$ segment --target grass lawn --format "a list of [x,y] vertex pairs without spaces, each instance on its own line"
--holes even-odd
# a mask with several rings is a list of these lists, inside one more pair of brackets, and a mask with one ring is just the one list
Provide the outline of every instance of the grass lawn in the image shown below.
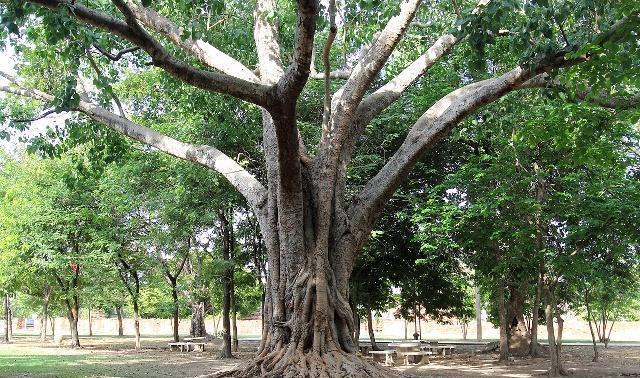
[[238,360],[217,360],[217,348],[202,353],[192,352],[187,354],[167,351],[166,346],[167,338],[143,338],[142,343],[145,349],[137,351],[133,349],[133,338],[129,337],[120,338],[112,337],[81,337],[82,349],[73,349],[57,346],[52,343],[40,343],[36,337],[16,337],[11,344],[0,344],[0,377],[174,377],[195,376],[214,372],[234,365]]

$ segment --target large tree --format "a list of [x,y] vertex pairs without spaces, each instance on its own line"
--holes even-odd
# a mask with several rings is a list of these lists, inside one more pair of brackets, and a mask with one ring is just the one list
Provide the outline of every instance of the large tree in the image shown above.
[[[269,257],[262,342],[256,360],[237,371],[237,375],[308,376],[388,376],[392,373],[362,361],[353,352],[353,318],[348,301],[348,280],[356,259],[385,204],[425,152],[469,114],[515,90],[548,85],[548,73],[577,64],[598,67],[610,51],[618,52],[609,41],[614,41],[625,51],[637,52],[632,29],[638,22],[638,1],[563,1],[560,7],[546,1],[480,0],[478,4],[454,1],[420,8],[421,0],[405,0],[399,5],[368,2],[346,2],[337,10],[336,1],[329,0],[323,19],[319,0],[298,0],[295,7],[270,0],[257,0],[253,12],[253,44],[236,45],[246,31],[236,23],[252,11],[244,2],[214,2],[126,0],[73,2],[59,0],[4,1],[3,11],[5,30],[27,36],[12,39],[21,58],[30,63],[17,70],[22,79],[3,74],[11,83],[1,90],[43,101],[56,111],[76,111],[123,134],[159,150],[218,171],[244,196],[258,219]],[[121,72],[136,66],[132,74],[146,70],[148,65],[158,67],[174,78],[201,90],[222,93],[256,105],[262,109],[264,169],[253,172],[211,145],[185,143],[127,118],[105,76],[91,62],[96,51],[115,63],[109,72]],[[475,81],[464,68],[459,73],[459,87],[423,107],[427,108],[417,120],[407,120],[407,138],[376,174],[360,187],[347,190],[348,169],[355,147],[369,122],[398,100],[416,81],[430,86],[426,72],[465,39],[475,53],[467,53],[467,61],[488,62],[481,54],[487,44],[504,37],[521,56],[515,61],[488,60],[496,76]],[[303,92],[309,78],[324,79],[323,112],[317,119],[319,137],[303,141],[299,127],[299,105],[310,101]],[[410,53],[423,44],[411,38],[399,45],[417,14],[428,22],[415,22],[423,39],[432,44],[420,57]],[[90,75],[101,92],[93,97],[74,88]],[[238,33],[223,35],[216,26],[225,22],[220,7],[235,15],[226,28]],[[609,70],[621,63],[634,64],[629,55],[616,54],[616,61],[606,60]],[[314,46],[320,49],[323,73],[315,73]],[[120,58],[133,50],[139,59],[121,65]],[[54,65],[38,63],[59,54],[63,58]],[[68,77],[63,87],[46,79]],[[405,52],[402,59],[390,59],[394,51]],[[338,89],[332,93],[332,80],[342,80]],[[456,17],[460,20],[453,32],[447,32]],[[238,60],[221,50],[238,51]],[[342,50],[338,61],[334,42]],[[325,38],[321,43],[314,43],[317,34]],[[111,99],[119,110],[109,111]],[[256,71],[239,61],[257,65]],[[215,102],[200,105],[215,108]]]

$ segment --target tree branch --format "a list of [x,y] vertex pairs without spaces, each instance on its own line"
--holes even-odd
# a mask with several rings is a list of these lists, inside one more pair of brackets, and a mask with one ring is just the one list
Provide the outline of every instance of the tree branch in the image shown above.
[[356,115],[356,109],[369,85],[388,59],[390,55],[402,38],[416,12],[422,0],[404,0],[401,5],[399,14],[391,18],[380,34],[354,68],[349,78],[342,88],[333,95],[331,112],[335,115],[331,120],[330,124],[323,128],[318,151],[314,160],[314,170],[317,174],[326,175],[327,170],[336,172],[333,168],[337,163],[336,155],[332,155],[334,151],[341,151],[348,135],[350,126]]
[[[66,8],[69,16],[90,25],[104,30],[129,41],[144,50],[151,56],[153,64],[163,69],[172,76],[187,83],[202,89],[227,94],[270,109],[272,100],[271,89],[262,85],[237,78],[226,74],[199,69],[173,57],[164,48],[139,26],[133,27],[129,24],[108,14],[77,3],[71,3],[61,0],[29,0],[29,2],[53,9]],[[129,8],[128,18],[132,18],[132,12]],[[128,11],[123,8],[125,13]]]
[[344,87],[341,97],[342,100],[347,102],[352,106],[360,102],[362,96],[374,78],[379,72],[393,51],[404,35],[404,33],[411,23],[422,0],[405,0],[401,5],[399,14],[391,18],[380,34],[366,53],[361,61],[355,66],[351,75]]
[[14,119],[13,122],[16,123],[27,123],[34,122],[38,120],[42,119],[54,113],[55,113],[55,109],[50,109],[33,118],[25,119]]
[[287,69],[284,75],[279,82],[280,92],[285,99],[295,102],[305,84],[308,79],[310,73],[311,61],[317,16],[319,9],[319,5],[318,0],[298,0],[297,25],[295,36],[295,40],[293,62]]
[[479,108],[500,98],[509,92],[519,89],[521,85],[538,73],[579,63],[587,58],[582,58],[570,60],[564,60],[564,54],[560,53],[547,60],[542,61],[533,70],[521,67],[517,67],[498,77],[470,84],[460,88],[443,97],[428,109],[412,127],[402,145],[379,172],[371,179],[367,183],[355,197],[348,212],[356,239],[361,242],[367,237],[375,219],[382,210],[386,202],[393,194],[402,181],[428,149],[442,138],[465,117]]
[[184,50],[192,54],[201,62],[221,72],[234,77],[251,82],[258,83],[259,79],[254,73],[241,63],[235,59],[221,51],[209,43],[201,39],[182,38],[183,29],[179,27],[170,20],[151,9],[135,3],[129,0],[127,4],[137,19],[148,27],[161,34],[174,44]]
[[[586,101],[605,108],[617,110],[625,110],[640,107],[640,93],[631,94],[627,96],[612,96],[605,93],[596,94],[592,94],[593,90],[590,86],[584,90],[575,92],[574,94],[576,98],[582,101]],[[544,73],[536,76],[519,86],[520,89],[533,88],[548,88],[570,93],[570,90],[559,81],[552,79],[548,74]]]
[[[169,137],[154,130],[135,123],[98,106],[81,100],[73,111],[82,112],[90,118],[102,124],[135,140],[182,159],[194,162],[217,171],[225,177],[246,199],[254,211],[258,212],[266,200],[266,191],[263,185],[253,176],[232,159],[214,147],[210,146],[188,144]],[[34,89],[22,87],[17,88],[10,86],[0,86],[1,91],[48,102],[54,101],[54,96]],[[1,76],[7,77],[11,76],[0,71]]]
[[259,66],[260,76],[262,83],[269,84],[274,84],[278,82],[283,75],[283,71],[277,35],[277,30],[274,25],[270,22],[269,18],[275,11],[275,0],[257,0],[254,10],[254,39],[256,44]]
[[[103,76],[101,71],[93,57],[92,52],[88,49],[86,49],[87,58],[88,58],[90,65],[96,74],[99,78]],[[118,97],[114,91],[110,91],[111,95],[113,101],[117,107],[121,117],[126,118],[126,114],[125,113],[122,105]]]
[[330,28],[328,36],[323,49],[322,57],[324,72],[324,97],[323,128],[328,126],[329,120],[331,113],[331,104],[330,81],[331,70],[330,63],[330,50],[337,33],[337,28],[335,19],[336,7],[335,0],[329,0],[329,5],[328,9],[330,21]]
[[115,54],[112,54],[101,47],[97,44],[95,42],[92,46],[99,52],[106,57],[113,61],[118,61],[125,55],[136,51],[140,49],[140,47],[136,46],[124,49],[120,51]]

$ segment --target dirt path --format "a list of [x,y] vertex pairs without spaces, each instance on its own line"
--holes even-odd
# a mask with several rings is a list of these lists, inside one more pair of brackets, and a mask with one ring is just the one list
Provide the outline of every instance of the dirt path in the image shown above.
[[[523,377],[545,376],[549,366],[549,360],[545,358],[517,358],[507,363],[497,363],[498,355],[493,353],[474,355],[470,352],[462,352],[453,357],[432,359],[430,364],[417,367],[398,367],[394,369],[407,374],[422,377]],[[593,352],[592,348],[583,346],[572,346],[563,348],[562,356],[564,367],[571,372],[573,376],[584,377],[610,377],[617,376],[640,377],[640,347],[611,347],[600,350],[600,362],[592,362]]]

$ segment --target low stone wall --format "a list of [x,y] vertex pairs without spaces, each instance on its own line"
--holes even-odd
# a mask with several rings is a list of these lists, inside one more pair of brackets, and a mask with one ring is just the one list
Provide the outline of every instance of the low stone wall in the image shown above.
[[[396,339],[405,337],[405,323],[407,328],[406,333],[407,337],[412,338],[415,324],[398,319],[374,318],[374,331],[378,339]],[[462,330],[459,324],[441,324],[421,321],[423,339],[462,339]],[[589,340],[591,336],[589,330],[588,323],[574,317],[567,317],[564,324],[563,339],[568,340]],[[615,323],[611,336],[611,341],[640,341],[640,322],[630,322],[620,321]],[[141,333],[144,335],[172,335],[172,319],[140,319]],[[117,335],[118,330],[117,319],[113,318],[93,318],[92,323],[92,330],[94,335]],[[248,337],[259,338],[261,333],[261,320],[238,320],[237,325],[240,337]],[[499,331],[491,326],[487,321],[483,321],[483,339],[499,339]],[[55,322],[56,334],[70,334],[67,318],[57,318]],[[216,329],[220,330],[222,326],[218,318],[205,320],[207,332],[213,333]],[[180,319],[179,326],[179,334],[188,336],[190,328],[190,319]],[[134,324],[133,319],[123,319],[124,333],[128,335],[134,335]],[[79,334],[84,335],[89,335],[89,324],[88,319],[84,318],[79,321]],[[476,324],[474,320],[468,326],[467,339],[476,340]],[[369,338],[366,323],[361,323],[361,339]],[[547,339],[546,326],[541,326],[539,330],[539,339]],[[39,333],[40,322],[36,320],[34,328],[29,330],[30,333]],[[25,332],[21,328],[18,332]]]

